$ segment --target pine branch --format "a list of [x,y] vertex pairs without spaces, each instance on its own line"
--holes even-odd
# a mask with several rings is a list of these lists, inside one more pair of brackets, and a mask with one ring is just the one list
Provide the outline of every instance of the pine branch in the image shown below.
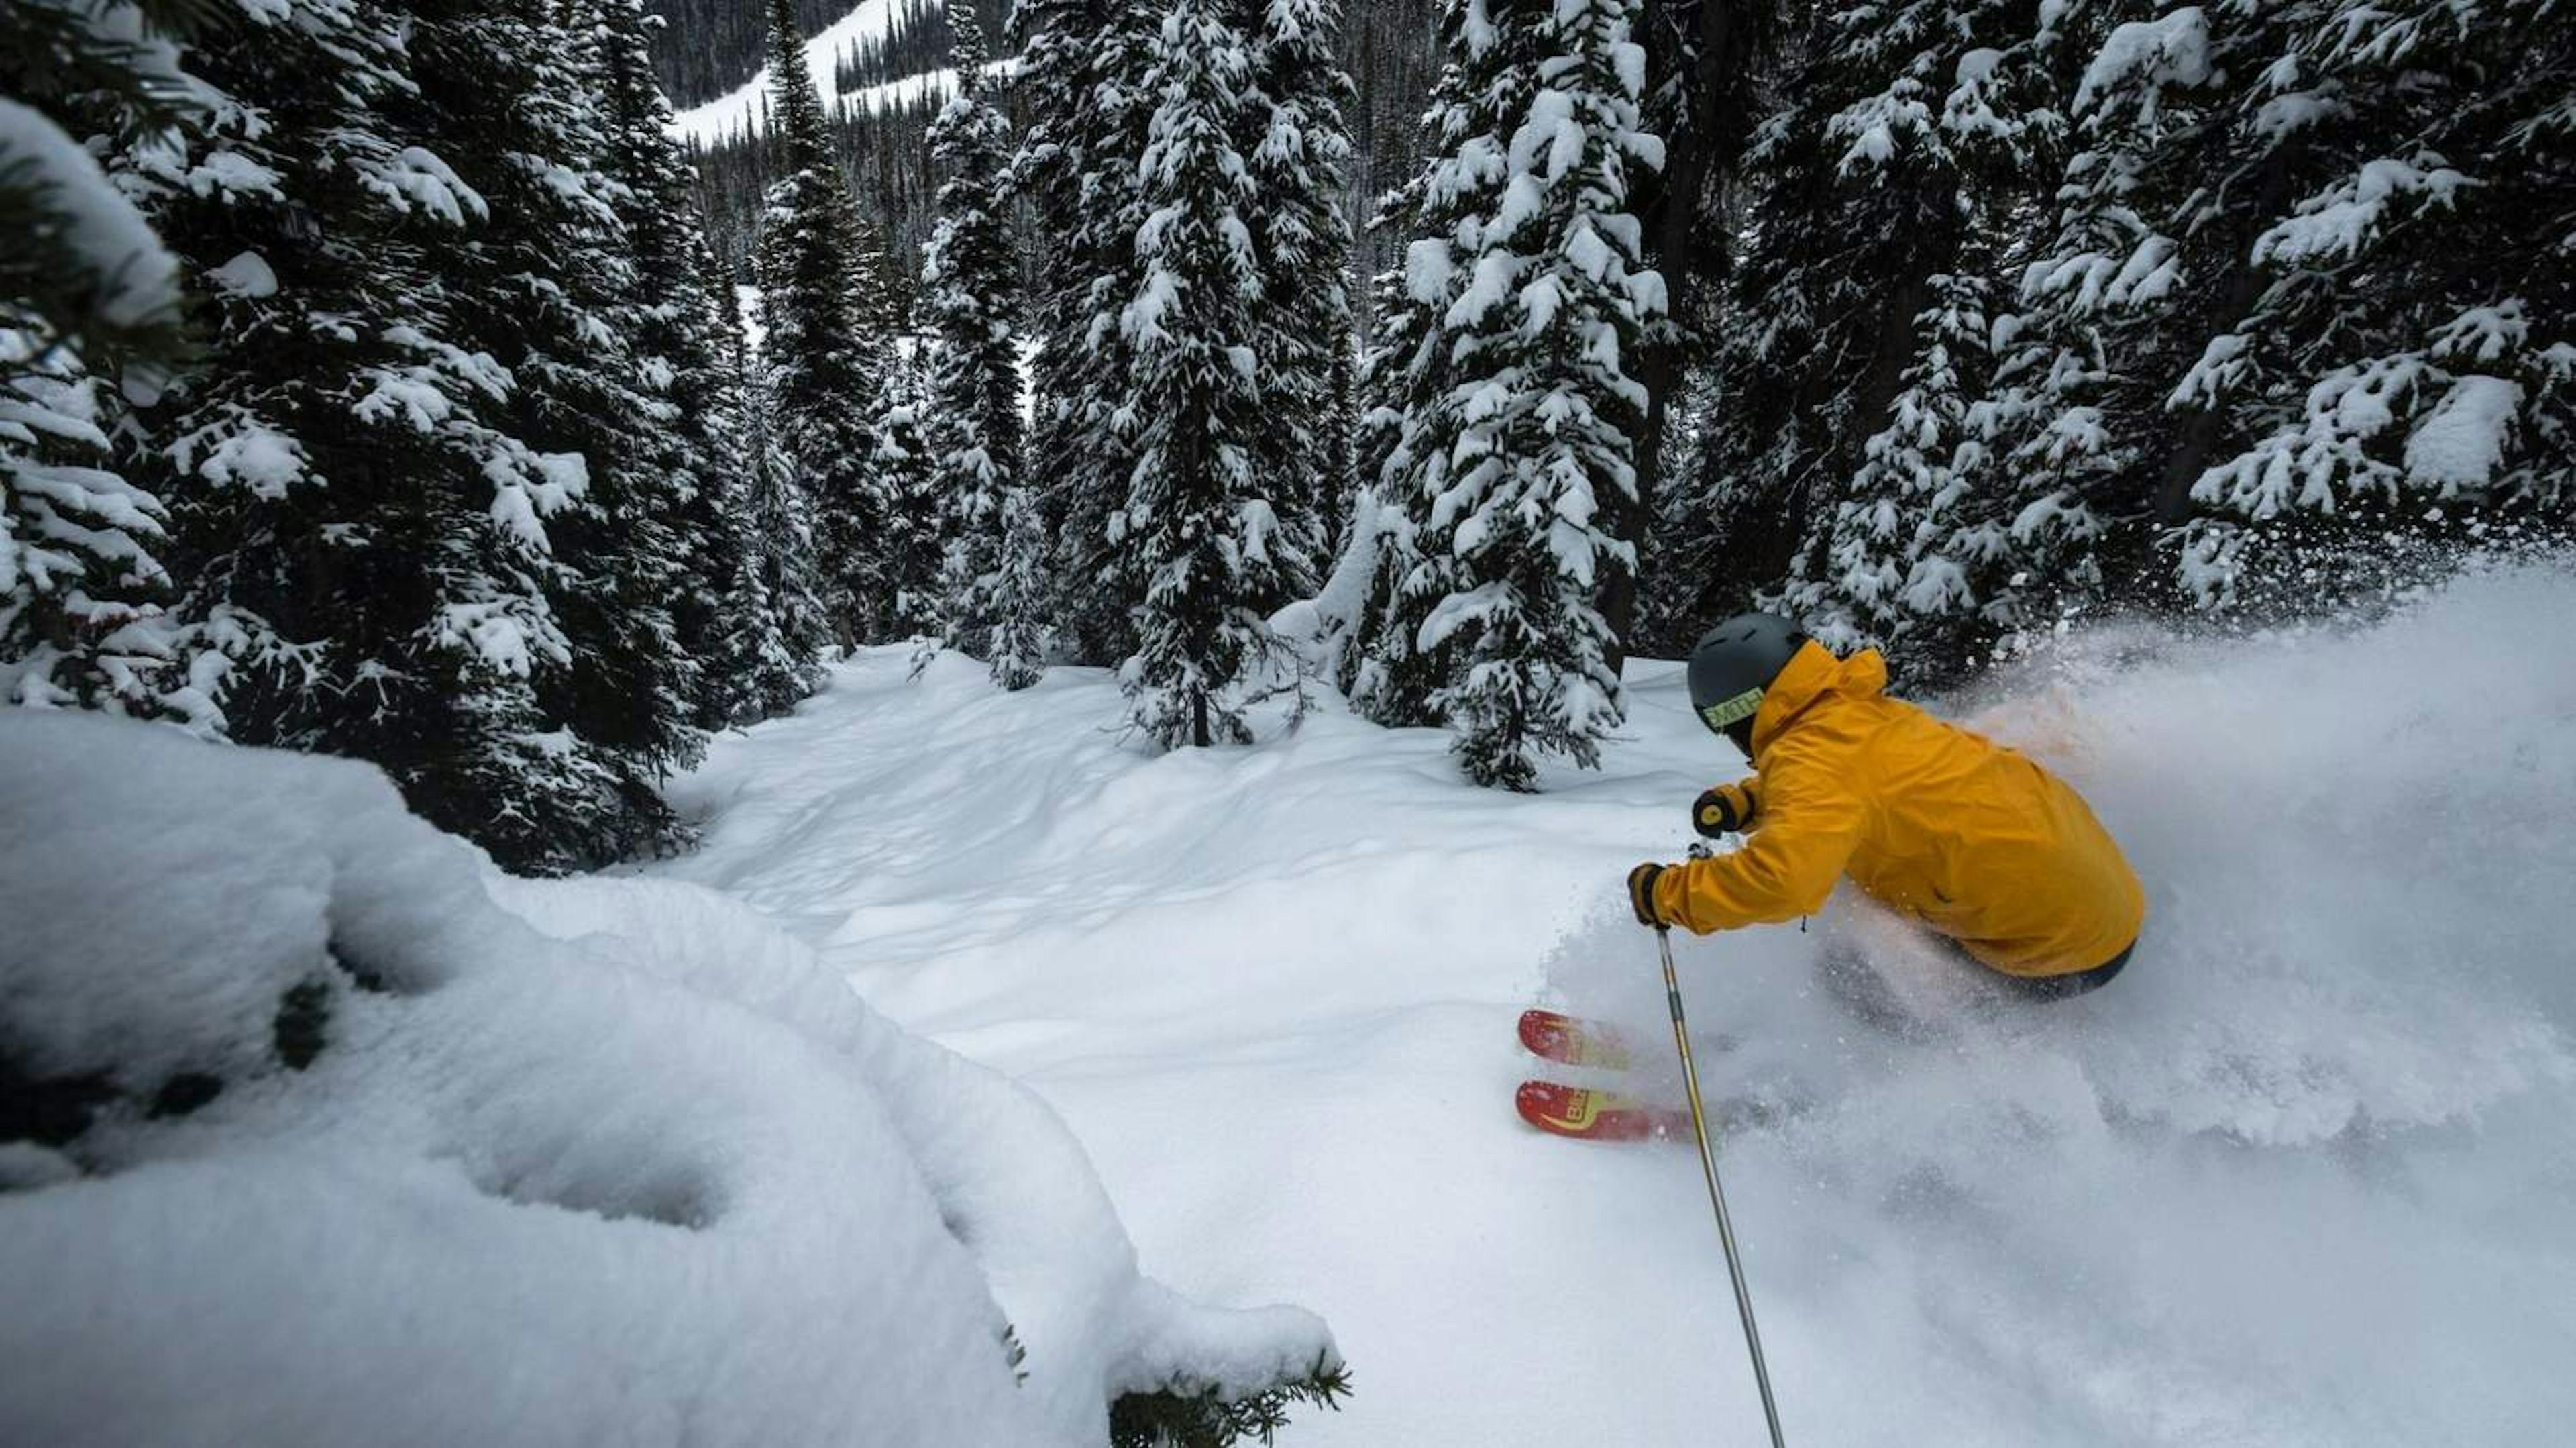
[[1226,1400],[1214,1385],[1187,1392],[1178,1382],[1154,1392],[1124,1394],[1112,1405],[1110,1438],[1113,1448],[1226,1448],[1249,1439],[1271,1446],[1279,1429],[1287,1425],[1289,1408],[1302,1405],[1336,1411],[1352,1390],[1350,1368],[1320,1355],[1301,1377],[1245,1397]]

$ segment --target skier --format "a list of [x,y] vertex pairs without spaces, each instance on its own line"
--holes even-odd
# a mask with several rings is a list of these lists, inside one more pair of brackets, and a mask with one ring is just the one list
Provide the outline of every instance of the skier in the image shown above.
[[1707,790],[1693,806],[1693,825],[1707,837],[1747,831],[1744,848],[1678,865],[1642,863],[1628,875],[1630,901],[1645,926],[1679,925],[1701,934],[1812,915],[1846,873],[1870,896],[1953,943],[2015,994],[2052,1001],[2105,985],[2128,962],[2144,919],[2144,894],[2117,845],[2074,790],[2020,754],[1885,695],[1886,667],[1876,650],[1840,659],[1778,616],[1746,613],[1707,632],[1693,649],[1687,673],[1694,711],[1754,763],[1754,777]]

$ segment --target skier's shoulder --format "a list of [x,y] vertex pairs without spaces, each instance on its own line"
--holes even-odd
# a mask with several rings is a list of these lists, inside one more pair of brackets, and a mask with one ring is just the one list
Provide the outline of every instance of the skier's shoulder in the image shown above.
[[1865,758],[1872,729],[1868,722],[1842,710],[1811,707],[1783,724],[1762,747],[1755,784],[1767,809],[1787,801],[1848,794],[1860,785],[1866,773]]
[[1760,765],[1766,778],[1774,769],[1841,760],[1856,751],[1867,749],[1872,738],[1892,720],[1891,708],[1908,708],[1881,695],[1825,692],[1816,695],[1783,721],[1764,743]]

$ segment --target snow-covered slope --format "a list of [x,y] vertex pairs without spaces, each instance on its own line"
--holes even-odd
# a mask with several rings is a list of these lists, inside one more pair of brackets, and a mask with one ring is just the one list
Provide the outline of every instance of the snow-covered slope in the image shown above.
[[[895,21],[895,0],[860,0],[845,16],[806,40],[805,59],[816,90],[829,105],[837,93],[835,68],[838,58],[853,44],[883,38]],[[772,70],[766,65],[750,80],[714,100],[678,112],[674,132],[683,138],[701,144],[711,144],[730,136],[758,131]]]
[[1045,1106],[992,1073],[887,1024],[794,942],[736,902],[664,881],[510,882],[464,845],[405,814],[383,775],[353,763],[199,744],[168,730],[81,715],[0,709],[0,1088],[9,1137],[0,1166],[0,1442],[32,1444],[1103,1444],[1109,1399],[1132,1390],[1245,1392],[1305,1371],[1331,1350],[1320,1323],[1294,1308],[1229,1313],[1196,1305],[1146,1277],[1079,1147]]
[[[828,110],[842,104],[863,112],[945,95],[955,87],[955,69],[941,68],[843,92],[837,89],[836,61],[852,44],[885,37],[895,21],[894,0],[862,0],[847,14],[807,40],[805,58],[815,86]],[[757,133],[764,123],[771,70],[765,65],[752,79],[721,96],[677,113],[672,132],[690,143],[707,146],[735,137]],[[1007,76],[1017,68],[1014,60],[996,60],[986,67],[987,74]]]
[[[1787,1104],[1787,1116],[1725,1145],[1725,1169],[1791,1441],[1818,1444],[2522,1443],[2563,1437],[2576,1397],[2576,917],[2576,578],[2543,571],[2476,578],[2376,626],[2221,645],[2115,629],[2074,643],[1967,712],[2076,778],[2133,853],[2155,912],[2136,965],[2099,997],[1988,1019],[1963,1005],[1960,982],[1898,948],[1887,964],[1922,1025],[1901,1039],[1857,1023],[1814,986],[1809,963],[1824,930],[1872,928],[1843,901],[1806,932],[1792,927],[1679,943],[1711,1093]],[[1347,1411],[1294,1424],[1295,1444],[1536,1445],[1757,1441],[1760,1422],[1695,1162],[1686,1146],[1602,1147],[1538,1137],[1512,1117],[1514,1013],[1542,998],[1624,1019],[1650,1047],[1664,1031],[1651,942],[1624,919],[1616,881],[1634,860],[1678,855],[1690,796],[1741,765],[1690,721],[1673,665],[1637,663],[1632,728],[1598,775],[1563,774],[1535,799],[1465,788],[1433,733],[1377,731],[1326,705],[1293,739],[1151,759],[1118,734],[1115,686],[1078,670],[1009,696],[953,658],[914,684],[892,650],[861,656],[797,716],[724,743],[677,797],[711,824],[705,851],[653,872],[717,885],[788,925],[894,1017],[1038,1090],[1088,1144],[1149,1268],[1182,1288],[1235,1301],[1296,1296],[1330,1315],[1357,1375]]]

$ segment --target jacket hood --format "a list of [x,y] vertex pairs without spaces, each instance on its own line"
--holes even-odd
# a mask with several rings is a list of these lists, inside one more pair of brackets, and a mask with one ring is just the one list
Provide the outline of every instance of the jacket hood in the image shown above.
[[1752,743],[1756,762],[1780,729],[1826,693],[1838,693],[1857,698],[1873,697],[1883,693],[1889,680],[1883,656],[1875,649],[1862,650],[1844,660],[1811,639],[1801,647],[1768,688],[1754,720]]

